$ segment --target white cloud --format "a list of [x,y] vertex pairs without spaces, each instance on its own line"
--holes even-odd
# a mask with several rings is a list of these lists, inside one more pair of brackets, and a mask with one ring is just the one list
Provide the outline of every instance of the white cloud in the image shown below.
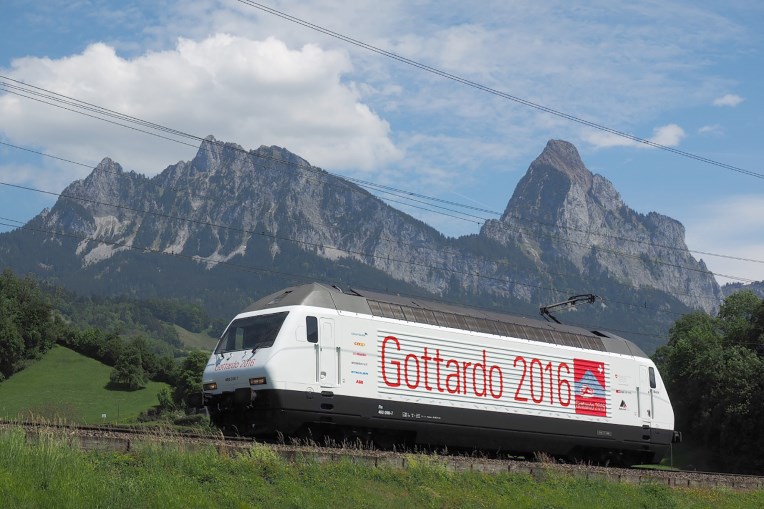
[[[622,136],[609,132],[598,130],[590,130],[584,134],[584,139],[597,148],[628,147],[651,148],[650,145]],[[669,147],[676,147],[686,135],[684,130],[676,124],[672,123],[654,128],[652,136],[646,139],[649,142]]]
[[720,107],[724,106],[735,107],[745,100],[740,96],[733,94],[724,94],[726,95],[717,98],[713,101],[713,105]]
[[[688,2],[664,2],[659,10],[648,4],[632,4],[614,9],[609,1],[597,0],[573,9],[568,2],[556,1],[517,4],[496,0],[467,4],[453,0],[415,2],[346,0],[321,0],[318,5],[294,0],[281,0],[273,7],[324,27],[527,100],[626,131],[640,122],[655,122],[655,116],[676,107],[703,104],[729,86],[722,78],[708,75],[706,61],[695,54],[720,49],[747,37],[745,31],[723,16]],[[579,129],[577,125],[429,74],[238,3],[214,2],[215,8],[196,9],[190,0],[182,1],[173,22],[176,29],[204,33],[220,31],[273,34],[296,45],[314,42],[328,48],[341,48],[353,58],[352,78],[378,91],[395,82],[401,91],[393,99],[383,94],[365,95],[374,110],[390,119],[396,129],[416,119],[417,129],[428,136],[454,136],[455,125],[463,128],[467,138],[487,124],[493,127],[490,143],[533,139],[524,157],[530,156],[550,138],[574,139]]]
[[648,140],[657,144],[670,147],[674,147],[678,146],[680,142],[686,135],[683,129],[679,126],[675,124],[668,124],[654,129],[654,135]]
[[703,126],[697,130],[699,134],[710,135],[716,135],[721,134],[725,131],[721,126],[717,124],[712,124],[714,125],[709,125]]
[[[255,148],[261,144],[284,146],[322,167],[372,170],[401,157],[401,152],[390,139],[390,125],[363,103],[355,86],[343,82],[343,76],[353,69],[348,58],[342,51],[327,51],[309,43],[295,50],[275,38],[258,41],[229,35],[220,34],[198,41],[179,39],[174,49],[147,53],[131,59],[120,58],[112,47],[100,43],[89,46],[80,54],[61,59],[25,58],[14,60],[10,71],[3,72],[13,78],[143,119],[201,136],[213,134],[220,140],[236,142],[247,148]],[[17,144],[40,147],[59,156],[94,164],[108,155],[130,169],[152,174],[181,159],[189,159],[196,149],[174,144],[9,94],[0,95],[0,113],[2,134]]]

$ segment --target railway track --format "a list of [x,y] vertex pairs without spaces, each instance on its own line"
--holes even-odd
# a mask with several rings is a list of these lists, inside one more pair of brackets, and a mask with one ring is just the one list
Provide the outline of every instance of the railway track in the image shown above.
[[[508,473],[518,473],[531,475],[540,480],[551,474],[558,473],[588,478],[635,484],[658,484],[678,488],[724,488],[738,490],[755,490],[764,489],[764,477],[750,475],[692,471],[639,468],[621,468],[579,464],[564,464],[551,461],[536,461],[512,459],[500,459],[460,454],[426,453],[440,461],[448,469],[454,471],[471,471],[491,474]],[[188,450],[213,447],[221,454],[244,453],[257,442],[249,438],[207,435],[170,429],[94,426],[4,421],[0,420],[0,432],[15,429],[22,429],[30,442],[49,436],[69,441],[72,445],[87,450],[130,452],[148,444],[156,444]],[[290,462],[305,459],[325,462],[346,460],[376,467],[406,468],[411,452],[406,453],[374,450],[352,445],[325,446],[276,443],[263,444]]]

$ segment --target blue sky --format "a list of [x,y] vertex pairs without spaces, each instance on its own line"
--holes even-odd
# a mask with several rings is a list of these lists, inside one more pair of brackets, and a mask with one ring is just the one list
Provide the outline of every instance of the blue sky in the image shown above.
[[[3,1],[0,7],[0,71],[2,75],[201,136],[211,134],[251,149],[261,145],[282,145],[328,171],[502,212],[519,180],[550,138],[574,142],[588,168],[612,181],[628,206],[642,213],[657,211],[685,224],[689,249],[755,260],[744,261],[698,253],[713,272],[764,281],[764,180],[633,143],[422,71],[311,30],[233,0],[191,1]],[[280,0],[266,5],[402,56],[559,111],[729,165],[762,174],[764,118],[764,5],[757,1],[719,2],[668,1],[617,3],[604,0],[578,5],[563,1],[314,1]],[[95,166],[106,155],[129,169],[152,176],[173,163],[193,157],[194,149],[100,122],[0,91],[0,140]],[[0,181],[58,192],[89,169],[43,158],[0,145]],[[0,216],[25,221],[55,201],[52,197],[0,186]],[[480,225],[425,211],[403,208],[451,237],[477,231]]]

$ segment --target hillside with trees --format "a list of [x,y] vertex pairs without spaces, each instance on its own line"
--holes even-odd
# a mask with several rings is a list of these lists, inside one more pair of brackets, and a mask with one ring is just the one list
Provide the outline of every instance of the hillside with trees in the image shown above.
[[52,308],[40,291],[35,281],[29,277],[22,279],[16,278],[9,269],[0,274],[0,382],[23,368],[26,364],[37,359],[50,349],[65,328],[63,321],[52,315]]
[[665,382],[675,410],[676,426],[690,442],[704,449],[711,459],[714,468],[732,472],[764,474],[764,435],[761,430],[764,420],[764,301],[748,290],[727,296],[716,318],[701,312],[691,313],[680,318],[671,329],[669,343],[657,350],[654,358]]
[[[161,319],[177,320],[199,332],[209,325],[209,320],[199,308],[177,302],[139,301],[132,299],[99,299],[95,302],[47,288],[43,290],[32,277],[18,278],[8,269],[0,275],[0,382],[39,359],[55,345],[59,344],[112,367],[109,389],[133,391],[140,389],[150,380],[170,384],[174,389],[160,395],[159,405],[163,410],[184,409],[188,394],[201,391],[201,375],[208,356],[207,352],[187,352],[177,341],[177,335],[171,323]],[[169,341],[161,335],[161,330],[172,330],[176,341]],[[112,330],[105,330],[91,325],[100,321]],[[158,332],[159,340],[150,333]]]

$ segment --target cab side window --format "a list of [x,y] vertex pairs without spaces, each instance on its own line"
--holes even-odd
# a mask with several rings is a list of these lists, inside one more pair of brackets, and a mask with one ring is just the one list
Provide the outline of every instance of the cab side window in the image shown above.
[[317,318],[312,316],[306,317],[306,322],[307,338],[308,342],[313,343],[318,343],[318,327]]
[[656,379],[655,370],[653,367],[649,367],[649,380],[650,386],[653,390],[657,387]]

